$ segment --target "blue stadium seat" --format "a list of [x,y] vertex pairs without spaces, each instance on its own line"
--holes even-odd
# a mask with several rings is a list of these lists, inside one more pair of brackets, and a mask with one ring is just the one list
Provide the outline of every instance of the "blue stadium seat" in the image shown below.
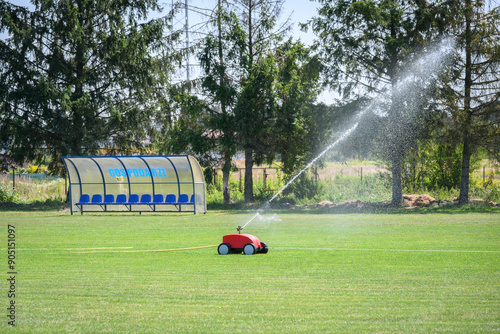
[[140,203],[143,204],[150,204],[151,202],[151,195],[149,194],[143,194],[141,197]]
[[166,204],[176,204],[176,196],[173,194],[169,194],[166,196],[165,203]]
[[76,203],[76,205],[89,204],[90,200],[90,196],[87,194],[82,194],[78,203]]
[[116,204],[125,204],[127,200],[126,195],[124,194],[120,194],[118,195],[117,196],[115,205]]
[[163,204],[163,195],[161,194],[155,194],[153,198],[152,204]]
[[92,200],[90,204],[102,204],[102,195],[99,194],[95,194],[92,196]]
[[187,194],[183,194],[179,195],[178,205],[179,204],[189,204],[188,199],[189,201],[189,198]]
[[106,196],[105,194],[104,201],[103,200],[102,204],[114,204],[114,195],[112,194],[107,194]]
[[138,204],[139,200],[139,196],[136,194],[131,194],[129,197],[129,199],[127,203],[125,204]]

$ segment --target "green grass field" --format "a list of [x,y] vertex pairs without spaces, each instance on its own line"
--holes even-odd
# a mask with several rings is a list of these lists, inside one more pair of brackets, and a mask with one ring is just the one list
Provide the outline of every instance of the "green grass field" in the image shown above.
[[[215,247],[172,251],[166,250],[218,245],[224,234],[233,233],[252,216],[252,212],[210,212],[206,215],[175,214],[167,215],[71,215],[55,211],[37,212],[2,212],[4,268],[2,307],[6,315],[8,284],[6,245],[8,223],[16,227],[16,329],[10,327],[4,314],[0,332],[39,333],[312,333],[378,332],[433,333],[500,332],[500,210],[487,213],[425,213],[417,211],[406,214],[319,214],[301,212],[277,214],[281,221],[254,221],[244,231],[256,235],[270,246],[269,254],[219,256]],[[141,252],[145,250],[165,250],[161,252]]]

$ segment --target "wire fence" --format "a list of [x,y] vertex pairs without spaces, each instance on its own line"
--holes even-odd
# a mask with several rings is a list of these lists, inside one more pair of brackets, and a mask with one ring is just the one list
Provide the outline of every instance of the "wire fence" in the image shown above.
[[55,180],[63,178],[59,176],[55,176],[47,174],[14,174],[10,173],[8,174],[4,174],[0,176],[4,178],[11,181],[14,179],[15,180],[19,180],[24,182],[28,182],[32,180],[43,181],[50,181]]

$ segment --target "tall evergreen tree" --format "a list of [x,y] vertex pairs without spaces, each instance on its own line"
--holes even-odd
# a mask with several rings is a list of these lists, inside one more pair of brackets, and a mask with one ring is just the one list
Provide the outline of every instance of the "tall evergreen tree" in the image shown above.
[[169,16],[148,20],[149,12],[161,10],[156,0],[138,0],[125,2],[108,0],[87,0],[65,1],[32,0],[34,11],[1,0],[0,5],[0,29],[7,33],[7,37],[0,41],[0,111],[0,146],[17,162],[50,157],[53,171],[60,167],[60,157],[64,155],[87,155],[99,153],[100,148],[107,148],[109,152],[113,150],[143,150],[151,133],[155,131],[154,116],[158,109],[156,103],[161,97],[170,72],[171,63],[168,59],[175,36],[166,36],[169,20]]
[[329,134],[329,127],[332,123],[332,119],[327,116],[328,108],[323,105],[312,105],[318,93],[321,68],[321,62],[317,56],[311,54],[311,50],[300,43],[295,43],[291,39],[278,48],[275,56],[278,60],[277,91],[277,101],[276,122],[272,129],[275,140],[276,151],[280,154],[284,173],[290,175],[307,164],[318,152],[322,145],[326,145],[325,141]]
[[239,56],[241,48],[241,36],[243,32],[240,26],[239,21],[233,12],[229,11],[227,5],[222,0],[218,0],[213,22],[214,32],[208,35],[205,40],[199,58],[205,74],[202,79],[202,89],[207,94],[206,99],[211,106],[207,127],[211,130],[210,135],[216,141],[223,159],[222,171],[223,175],[223,198],[225,203],[229,203],[231,199],[229,184],[229,180],[232,164],[232,158],[236,151],[237,145],[235,136],[236,128],[236,122],[234,116],[234,110],[239,82],[236,78],[238,73]]
[[[310,135],[315,108],[309,105],[317,94],[320,65],[318,58],[311,55],[309,50],[302,45],[291,40],[281,44],[282,34],[289,26],[286,22],[280,26],[276,25],[277,15],[281,9],[282,1],[243,1],[233,4],[220,0],[210,20],[213,28],[202,41],[198,56],[203,71],[200,90],[203,107],[180,108],[179,119],[174,122],[177,136],[170,141],[171,147],[180,150],[193,149],[203,142],[213,145],[215,155],[222,158],[224,202],[230,202],[229,178],[233,156],[237,149],[245,150],[245,201],[253,201],[253,187],[252,170],[254,164],[273,161],[279,152],[284,157],[287,170],[291,170],[308,154],[304,152],[308,146],[303,139]],[[193,119],[191,126],[183,119]]]
[[[229,180],[232,158],[237,148],[245,150],[245,201],[253,201],[253,183],[252,174],[253,164],[275,157],[272,150],[273,141],[270,135],[270,123],[274,118],[276,104],[274,100],[277,68],[273,54],[289,25],[286,21],[283,25],[277,25],[277,20],[282,8],[283,0],[240,0],[233,2],[220,0],[208,21],[211,26],[206,37],[201,41],[198,56],[202,68],[201,89],[195,93],[201,93],[205,108],[199,110],[198,120],[207,129],[202,132],[195,130],[199,137],[195,142],[204,141],[211,142],[216,148],[216,154],[221,156],[223,161],[223,182],[224,200],[229,203],[230,197]],[[181,147],[176,139],[172,143],[177,149],[186,149],[191,145],[186,142]],[[187,124],[187,133],[195,129]],[[174,120],[174,127],[178,128],[179,123]],[[180,118],[186,116],[180,109]]]
[[451,70],[443,92],[445,103],[453,119],[454,126],[453,134],[462,141],[462,170],[461,174],[459,204],[466,204],[468,200],[471,157],[475,149],[482,146],[499,158],[500,135],[500,6],[494,6],[494,2],[486,2],[482,0],[467,0],[457,2],[453,12],[455,34],[457,38],[457,55],[455,64]]
[[238,96],[238,101],[235,108],[235,117],[237,121],[239,142],[245,153],[245,178],[244,195],[246,203],[254,201],[253,186],[253,165],[272,160],[275,153],[269,149],[273,144],[273,123],[275,119],[276,107],[276,93],[275,86],[278,69],[273,53],[282,39],[284,34],[290,27],[288,20],[278,26],[277,21],[282,12],[284,0],[238,0],[236,11],[241,23],[242,29],[244,33],[240,36],[241,40],[242,50],[240,57],[241,74],[240,89]]

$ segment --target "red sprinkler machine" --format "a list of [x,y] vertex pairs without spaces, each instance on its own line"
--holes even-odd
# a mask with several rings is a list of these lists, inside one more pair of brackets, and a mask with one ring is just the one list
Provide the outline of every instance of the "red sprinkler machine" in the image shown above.
[[218,254],[223,255],[232,254],[230,253],[237,254],[242,253],[246,255],[252,255],[258,253],[262,253],[266,254],[268,252],[268,248],[265,243],[260,241],[256,236],[248,234],[241,234],[242,227],[240,225],[237,229],[238,233],[236,234],[231,234],[223,236],[223,242],[218,247]]

